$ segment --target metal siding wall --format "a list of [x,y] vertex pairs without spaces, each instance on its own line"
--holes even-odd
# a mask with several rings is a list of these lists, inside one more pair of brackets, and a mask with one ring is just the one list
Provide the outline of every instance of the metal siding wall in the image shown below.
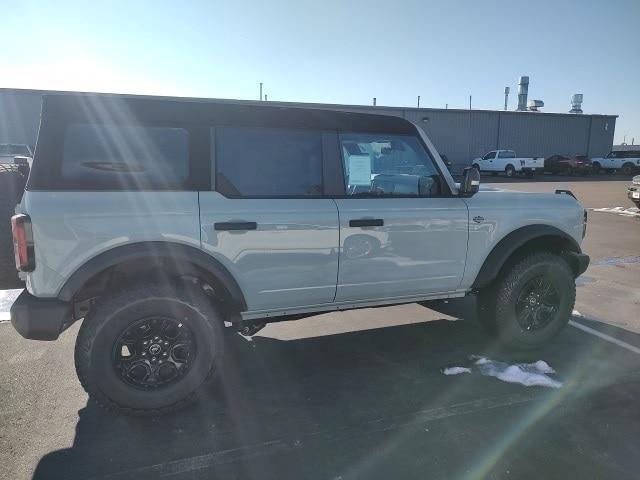
[[[452,163],[462,163],[468,158],[469,140],[469,116],[454,112],[430,111],[407,111],[405,118],[418,124],[427,134],[440,154],[445,154]],[[426,122],[422,119],[428,119]]]
[[611,151],[613,143],[616,119],[615,117],[592,117],[591,132],[590,142],[588,155],[591,157],[600,157],[605,155]]
[[549,156],[555,154],[573,155],[578,154],[586,154],[589,131],[590,116],[560,116],[537,114],[536,113],[502,114],[500,134],[499,148],[515,150],[518,156],[529,157]]
[[498,133],[499,121],[501,129],[503,118],[499,118],[499,113],[495,112],[473,112],[471,116],[472,123],[470,153],[469,164],[472,159],[482,156],[486,153],[497,148]]
[[34,145],[36,140],[40,117],[41,103],[41,94],[33,92],[19,92],[7,90],[9,91],[0,91],[0,143],[14,143]]

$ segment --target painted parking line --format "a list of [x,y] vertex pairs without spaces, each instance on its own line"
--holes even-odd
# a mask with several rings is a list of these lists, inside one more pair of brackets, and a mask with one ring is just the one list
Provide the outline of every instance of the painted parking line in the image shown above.
[[10,312],[0,312],[0,323],[7,322],[11,321],[10,320]]
[[[584,332],[595,336],[601,339],[621,347],[636,354],[640,354],[640,348],[632,345],[616,338],[608,335],[597,330],[582,324],[573,319],[569,321],[569,325],[570,325]],[[581,318],[581,316],[574,315],[574,318]]]

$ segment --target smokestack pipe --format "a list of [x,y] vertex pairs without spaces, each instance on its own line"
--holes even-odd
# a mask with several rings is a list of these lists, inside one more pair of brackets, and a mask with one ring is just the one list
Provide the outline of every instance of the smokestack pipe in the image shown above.
[[519,88],[518,91],[518,104],[517,111],[527,111],[527,100],[528,94],[529,76],[521,76],[518,83]]

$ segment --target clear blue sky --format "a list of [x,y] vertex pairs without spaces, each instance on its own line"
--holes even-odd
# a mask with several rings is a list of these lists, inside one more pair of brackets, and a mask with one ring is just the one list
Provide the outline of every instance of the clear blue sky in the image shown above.
[[270,100],[368,104],[375,95],[379,105],[414,106],[420,94],[422,106],[467,108],[469,94],[473,95],[473,108],[501,109],[504,86],[511,86],[510,109],[515,107],[518,76],[530,75],[530,99],[543,99],[546,111],[567,112],[571,93],[583,93],[585,113],[619,114],[615,142],[620,142],[625,134],[640,144],[640,1],[578,1],[391,0],[386,2],[337,0],[203,1],[104,1],[102,7],[89,2],[14,0],[0,0],[3,39],[0,45],[0,87],[10,87],[121,92],[249,99],[257,98],[260,80]]

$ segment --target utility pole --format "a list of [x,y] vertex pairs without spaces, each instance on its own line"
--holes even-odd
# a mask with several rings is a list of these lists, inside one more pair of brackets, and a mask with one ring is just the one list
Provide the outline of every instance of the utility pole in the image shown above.
[[469,112],[468,133],[468,160],[470,163],[471,159],[471,149],[472,129],[471,115],[472,109],[472,97],[473,96],[469,95]]
[[420,108],[420,95],[418,95],[417,98],[417,108]]
[[505,98],[504,103],[504,110],[506,111],[508,107],[508,98],[510,91],[510,87],[506,86],[504,89],[504,94]]
[[263,97],[262,90],[263,92],[263,82],[261,82],[260,81],[259,86],[260,91],[259,100],[262,101]]

